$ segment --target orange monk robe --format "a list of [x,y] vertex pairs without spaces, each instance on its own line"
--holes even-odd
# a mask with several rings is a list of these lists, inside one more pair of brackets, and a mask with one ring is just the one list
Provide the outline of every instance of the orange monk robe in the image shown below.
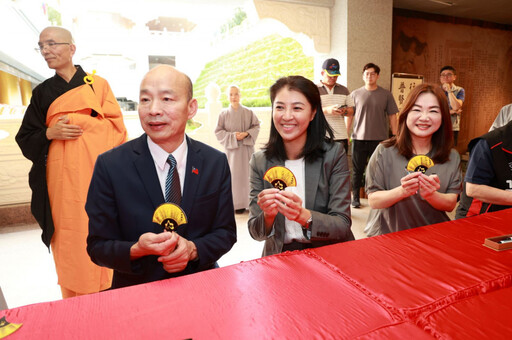
[[86,240],[88,233],[88,217],[84,208],[95,162],[98,155],[126,141],[127,135],[121,110],[107,82],[99,76],[93,76],[94,80],[92,86],[85,84],[69,91],[57,98],[51,105],[47,113],[46,125],[50,127],[56,124],[60,116],[68,115],[70,124],[82,126],[83,135],[74,140],[53,140],[50,145],[47,161],[47,173],[48,191],[55,229],[51,242],[51,247],[55,262],[59,285],[77,293],[83,294],[95,292],[111,287],[112,273],[110,269],[95,265],[90,259],[86,251]]

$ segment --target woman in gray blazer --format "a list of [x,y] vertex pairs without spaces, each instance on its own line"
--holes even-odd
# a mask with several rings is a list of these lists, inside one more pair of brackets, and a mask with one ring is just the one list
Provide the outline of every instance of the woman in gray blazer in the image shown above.
[[[250,162],[250,212],[248,224],[250,234],[256,240],[265,242],[263,256],[275,254],[285,251],[311,248],[355,239],[351,231],[349,167],[343,144],[333,142],[333,133],[324,116],[317,86],[309,80],[301,76],[287,76],[279,79],[270,89],[272,108],[272,120],[269,140],[263,150],[254,154]],[[280,191],[263,179],[267,170],[276,165],[284,166],[291,170],[296,178],[297,186]]]

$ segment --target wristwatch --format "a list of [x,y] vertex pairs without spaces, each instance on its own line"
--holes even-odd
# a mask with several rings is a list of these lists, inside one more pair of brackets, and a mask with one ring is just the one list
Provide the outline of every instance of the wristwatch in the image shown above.
[[304,237],[308,240],[310,240],[312,235],[311,227],[312,225],[313,220],[311,215],[310,218],[306,221],[306,225],[302,226],[303,229],[302,229]]
[[310,217],[306,222],[306,224],[302,227],[306,229],[311,229],[312,221],[312,216],[310,216]]

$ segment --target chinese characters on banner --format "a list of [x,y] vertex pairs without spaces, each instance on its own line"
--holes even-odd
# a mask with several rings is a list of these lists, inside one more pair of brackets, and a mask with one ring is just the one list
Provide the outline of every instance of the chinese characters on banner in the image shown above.
[[421,75],[402,73],[393,73],[392,78],[391,91],[394,98],[398,107],[399,111],[401,111],[407,97],[411,90],[416,86],[423,83],[423,76]]

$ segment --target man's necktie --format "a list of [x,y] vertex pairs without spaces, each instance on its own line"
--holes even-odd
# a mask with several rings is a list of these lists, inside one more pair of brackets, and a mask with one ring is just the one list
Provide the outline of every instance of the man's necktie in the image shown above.
[[167,175],[165,186],[165,201],[167,202],[174,203],[180,206],[181,200],[181,192],[180,181],[177,169],[177,164],[175,159],[170,153],[166,162],[171,166]]

